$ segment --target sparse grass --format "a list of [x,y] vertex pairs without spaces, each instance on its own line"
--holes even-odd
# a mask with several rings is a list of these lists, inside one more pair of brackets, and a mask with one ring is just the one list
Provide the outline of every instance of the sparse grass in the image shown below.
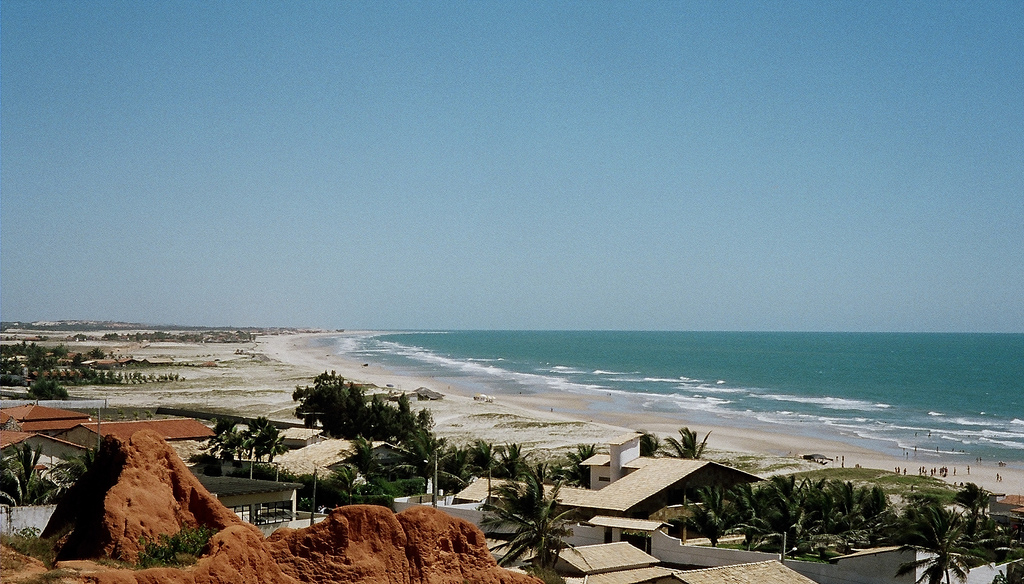
[[542,428],[570,428],[584,426],[585,424],[581,422],[553,422],[530,420],[524,420],[522,421],[515,421],[503,422],[495,424],[495,428],[523,429]]
[[493,412],[485,412],[487,413],[472,414],[469,418],[490,420],[507,419],[516,419],[522,417],[516,415]]
[[27,579],[21,581],[21,584],[46,584],[64,582],[64,578],[73,578],[76,574],[72,571],[61,569],[57,569],[41,573]]
[[859,468],[825,468],[818,470],[794,473],[797,479],[809,478],[813,480],[826,479],[852,482],[857,486],[868,486],[877,485],[883,488],[888,495],[901,497],[907,499],[913,496],[927,496],[937,498],[941,504],[948,505],[953,503],[957,488],[940,479],[928,476],[910,475],[904,475],[877,469]]
[[0,542],[7,546],[24,555],[32,557],[42,561],[47,568],[52,568],[55,560],[56,553],[54,547],[54,539],[50,538],[45,539],[38,537],[38,531],[25,529],[16,534],[0,536]]

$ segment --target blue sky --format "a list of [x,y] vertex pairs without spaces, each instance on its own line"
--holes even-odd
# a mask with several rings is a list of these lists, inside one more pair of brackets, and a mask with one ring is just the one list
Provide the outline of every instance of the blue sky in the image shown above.
[[935,331],[1024,331],[1024,2],[850,2],[432,3],[379,2],[5,2],[0,11],[0,306],[3,320],[77,318],[202,325],[405,329],[416,328]]

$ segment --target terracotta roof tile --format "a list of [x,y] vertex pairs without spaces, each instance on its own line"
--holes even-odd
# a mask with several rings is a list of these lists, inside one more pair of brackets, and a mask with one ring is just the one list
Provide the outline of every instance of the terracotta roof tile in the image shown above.
[[19,421],[56,420],[69,419],[89,419],[88,414],[68,410],[53,408],[31,404],[9,408],[2,410]]
[[23,431],[32,432],[63,431],[90,421],[88,417],[83,419],[47,420],[21,422],[20,425]]
[[[167,440],[205,439],[214,436],[214,432],[206,426],[194,419],[188,418],[133,421],[103,422],[98,427],[103,436],[108,436],[112,435],[123,440],[127,440],[136,432],[143,430],[153,430]],[[97,432],[97,423],[93,422],[86,424],[79,424],[93,432]]]
[[29,437],[35,435],[33,432],[9,431],[0,431],[0,448],[5,448],[11,445],[20,443]]
[[1018,506],[1024,506],[1024,496],[1020,495],[1008,495],[998,499],[997,503]]

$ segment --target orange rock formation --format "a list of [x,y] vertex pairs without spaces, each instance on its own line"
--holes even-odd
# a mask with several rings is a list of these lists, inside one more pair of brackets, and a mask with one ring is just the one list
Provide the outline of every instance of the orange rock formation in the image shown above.
[[164,441],[152,431],[142,431],[125,441],[107,438],[95,465],[59,506],[43,535],[63,535],[58,558],[64,560],[112,558],[135,563],[140,550],[139,538],[155,539],[160,534],[172,535],[184,527],[207,526],[219,529],[196,564],[186,568],[158,568],[136,571],[114,569],[80,573],[81,580],[105,584],[294,584],[303,583],[418,584],[540,584],[537,579],[498,567],[486,546],[483,533],[474,525],[431,508],[417,507],[396,515],[384,507],[359,505],[336,508],[324,522],[300,530],[281,529],[266,541],[258,529],[242,521],[206,491]]

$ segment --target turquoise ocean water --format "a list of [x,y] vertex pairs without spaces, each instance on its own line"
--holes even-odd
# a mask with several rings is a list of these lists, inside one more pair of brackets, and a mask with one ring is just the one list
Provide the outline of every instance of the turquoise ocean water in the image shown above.
[[[1024,468],[1024,334],[659,332],[453,331],[449,332],[394,332],[365,336],[344,336],[327,340],[338,354],[354,360],[374,363],[402,373],[430,376],[492,395],[560,392],[596,407],[674,415],[695,425],[702,423],[751,427],[838,439],[895,455],[916,446],[922,453],[940,451],[947,456],[954,452],[970,461],[979,456]],[[612,401],[588,402],[593,395],[613,396]]]

